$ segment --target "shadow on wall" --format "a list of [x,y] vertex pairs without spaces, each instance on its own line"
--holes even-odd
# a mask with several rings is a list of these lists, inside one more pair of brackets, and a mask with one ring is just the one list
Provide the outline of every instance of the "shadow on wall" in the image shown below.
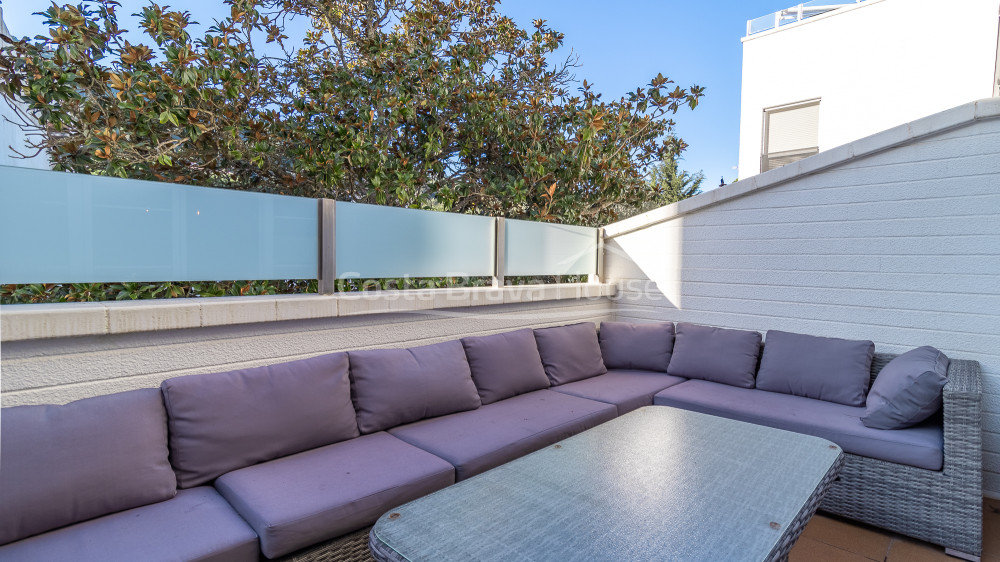
[[616,280],[619,284],[617,299],[619,313],[629,311],[630,304],[648,306],[652,301],[661,307],[682,309],[683,241],[684,217],[681,216],[657,225],[637,231],[624,233],[605,240],[605,270],[607,278]]

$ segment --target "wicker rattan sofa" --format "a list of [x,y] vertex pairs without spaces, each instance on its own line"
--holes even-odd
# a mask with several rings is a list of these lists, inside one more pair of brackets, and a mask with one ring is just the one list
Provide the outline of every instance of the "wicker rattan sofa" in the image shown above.
[[[799,396],[779,396],[754,387],[760,364],[761,334],[687,326],[685,341],[671,323],[603,323],[599,336],[590,323],[473,337],[405,350],[371,350],[334,354],[239,371],[180,377],[165,381],[161,387],[87,399],[62,406],[27,406],[3,409],[0,440],[0,559],[368,560],[367,529],[382,513],[409,501],[651,403],[704,410],[696,397],[734,395],[734,405],[752,403],[742,395],[762,397],[833,415],[801,426],[780,417],[781,407],[758,408],[753,415],[721,401],[708,413],[814,434],[838,442],[848,455],[845,467],[821,509],[945,546],[958,554],[981,554],[981,373],[975,361],[951,360],[943,396],[943,413],[912,429],[873,430],[842,421],[865,409]],[[871,381],[893,356],[868,353]],[[822,420],[837,418],[842,427],[827,433]]]
[[[940,464],[934,470],[859,454],[835,436],[819,431],[806,431],[837,442],[845,449],[845,463],[839,477],[821,504],[821,510],[943,546],[952,555],[968,559],[978,559],[981,553],[982,535],[981,371],[976,361],[951,360],[948,369],[948,381],[943,390],[943,414],[928,423],[943,425]],[[689,408],[704,412],[786,429],[801,430],[784,426],[781,415],[759,417],[747,414],[744,408],[727,408],[716,400],[711,406],[668,399],[672,395],[685,389],[679,385],[674,390],[668,389],[653,399],[658,404]],[[871,382],[895,355],[876,353],[871,364]],[[748,395],[759,391],[747,390]]]
[[[982,405],[982,378],[979,362],[953,359],[948,368],[948,382],[943,390],[943,435],[944,463],[941,471],[930,471],[862,456],[848,454],[839,480],[824,499],[821,509],[852,519],[944,546],[950,554],[964,558],[975,558],[981,556],[982,534],[982,442],[981,427]],[[895,356],[888,354],[876,354],[872,367],[872,382],[881,369]]]

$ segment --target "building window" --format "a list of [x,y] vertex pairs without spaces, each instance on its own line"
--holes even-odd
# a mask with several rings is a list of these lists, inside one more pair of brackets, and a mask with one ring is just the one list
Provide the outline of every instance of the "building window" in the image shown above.
[[770,108],[764,110],[764,131],[761,167],[762,172],[782,166],[812,155],[818,153],[818,128],[820,100],[816,99]]

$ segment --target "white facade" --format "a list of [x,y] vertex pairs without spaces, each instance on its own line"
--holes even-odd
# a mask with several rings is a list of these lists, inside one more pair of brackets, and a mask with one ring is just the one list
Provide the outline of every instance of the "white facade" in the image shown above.
[[739,178],[746,178],[761,172],[765,109],[819,99],[818,150],[823,151],[890,128],[971,101],[996,95],[1000,0],[868,0],[744,38],[739,167]]
[[[27,155],[35,153],[25,146],[26,137],[24,133],[15,123],[19,122],[14,111],[5,99],[0,99],[0,165],[24,167],[49,170],[50,166],[44,154],[28,159],[20,158],[17,153]],[[2,7],[0,7],[0,33],[10,36],[10,32],[4,23]],[[0,45],[4,45],[1,40]]]
[[773,329],[824,336],[872,340],[879,352],[900,353],[926,344],[939,348],[952,358],[979,360],[984,374],[984,491],[993,498],[1000,495],[1000,219],[1000,98],[991,98],[906,124],[785,166],[606,227],[605,276],[619,284],[615,319],[627,321],[669,320],[762,331]]

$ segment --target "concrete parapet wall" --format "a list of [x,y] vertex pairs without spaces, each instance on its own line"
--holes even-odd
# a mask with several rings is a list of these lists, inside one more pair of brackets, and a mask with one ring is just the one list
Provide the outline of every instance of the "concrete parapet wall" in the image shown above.
[[26,404],[63,403],[87,397],[158,385],[162,380],[176,376],[257,366],[344,350],[387,347],[407,347],[522,328],[611,319],[613,284],[570,284],[489,289],[450,289],[396,292],[390,291],[338,296],[256,297],[134,302],[124,306],[117,303],[0,306],[0,405],[5,407]]

